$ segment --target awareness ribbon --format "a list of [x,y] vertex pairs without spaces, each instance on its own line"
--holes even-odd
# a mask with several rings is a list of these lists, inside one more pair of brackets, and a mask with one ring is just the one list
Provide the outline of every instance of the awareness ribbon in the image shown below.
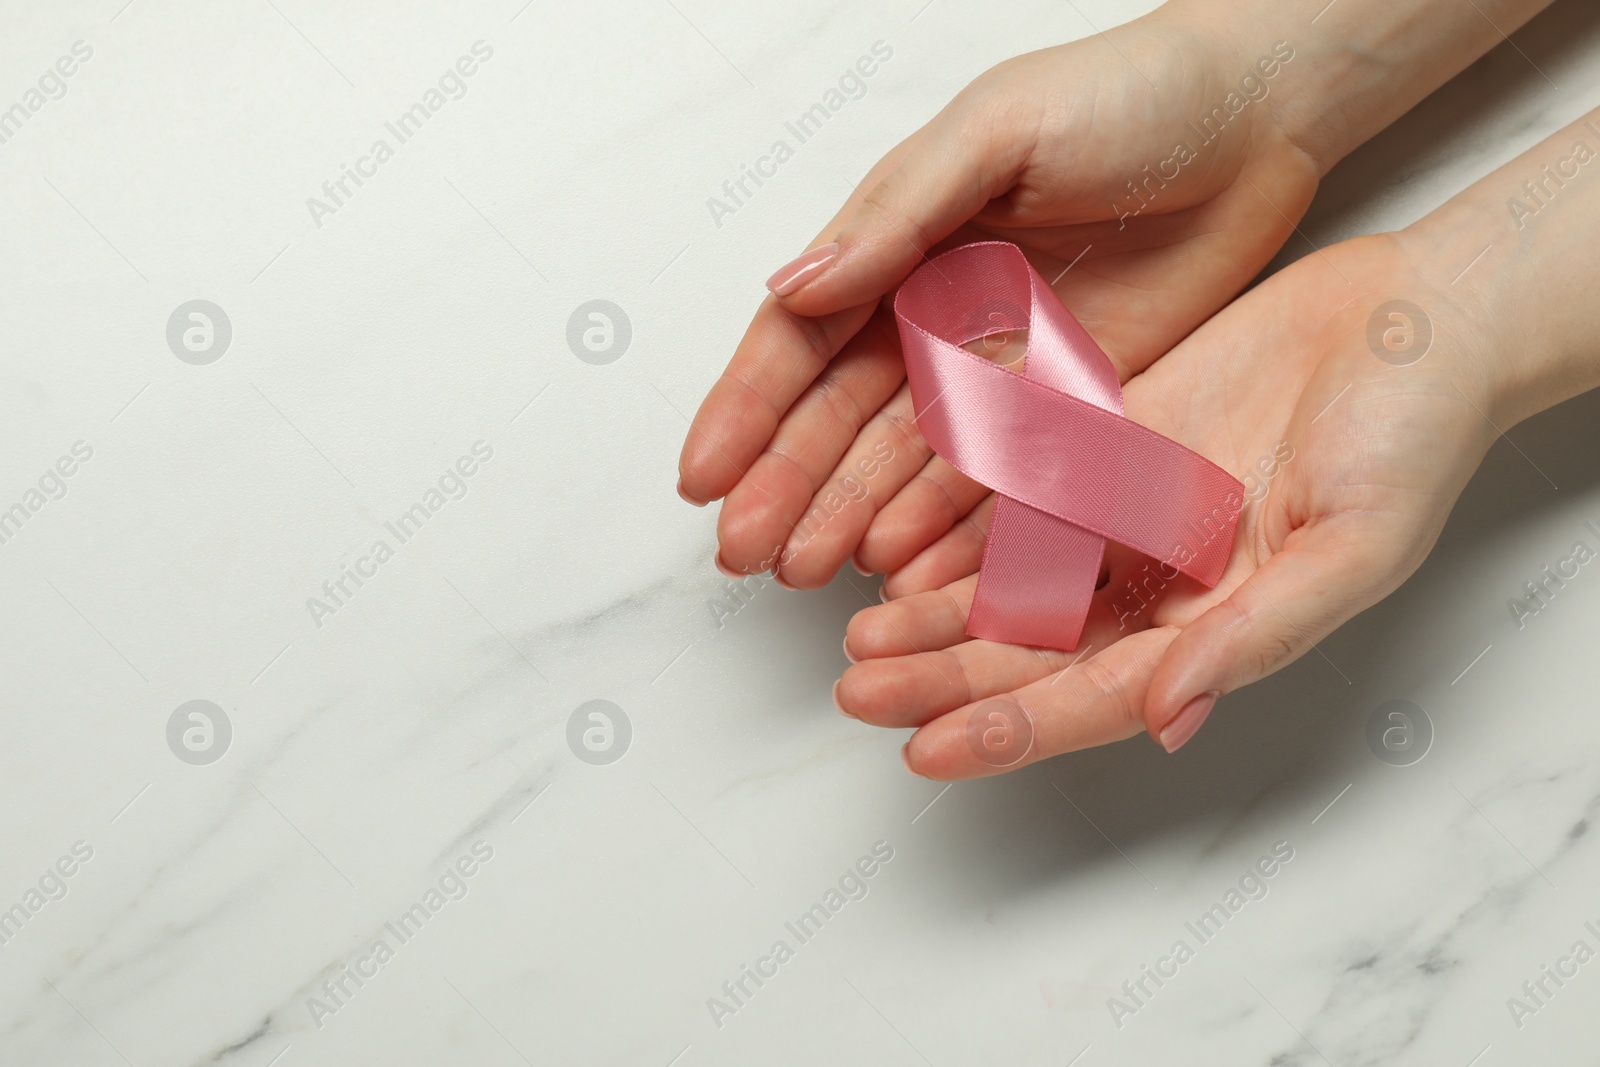
[[[1121,385],[1108,358],[1013,244],[996,241],[960,246],[923,265],[901,286],[894,304],[917,423],[928,445],[952,466],[998,494],[966,630],[973,638],[1074,651],[1097,583],[1107,539],[1117,541],[1161,562],[1163,583],[1182,573],[1212,588],[1229,560],[1243,498],[1243,484],[1208,459],[1123,416]],[[982,337],[1017,330],[1029,331],[1022,372],[1015,373],[961,347]]]

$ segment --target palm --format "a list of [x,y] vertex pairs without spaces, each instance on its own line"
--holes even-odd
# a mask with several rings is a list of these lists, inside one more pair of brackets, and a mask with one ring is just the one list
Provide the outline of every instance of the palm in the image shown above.
[[[719,562],[734,573],[778,568],[779,577],[800,588],[826,584],[845,560],[890,574],[889,593],[941,584],[962,572],[979,539],[984,491],[935,458],[915,430],[893,318],[880,301],[926,253],[975,240],[998,238],[1016,242],[1110,355],[1125,380],[1147,367],[1241,289],[1279,247],[1316,188],[1316,173],[1306,157],[1261,125],[1263,110],[1246,111],[1171,178],[1143,184],[1144,207],[1127,187],[1194,134],[1180,116],[1205,114],[1234,87],[1172,38],[1134,26],[1094,39],[1018,58],[981,77],[934,121],[883,160],[847,205],[827,232],[865,216],[883,223],[862,240],[875,265],[864,279],[825,280],[793,300],[764,302],[732,363],[698,414],[681,462],[684,491],[703,500],[726,495],[719,525]],[[974,137],[940,148],[942,169],[1005,173],[956,179],[997,189],[950,226],[935,228],[912,214],[923,191],[910,163],[952,124]],[[891,174],[905,189],[883,195],[874,187]]]
[[[850,626],[848,648],[862,662],[848,671],[839,691],[844,707],[870,723],[925,727],[916,743],[918,768],[931,776],[957,778],[995,772],[967,747],[964,732],[972,704],[999,697],[1025,707],[1038,730],[1035,757],[1117,740],[1146,729],[1147,708],[1194,688],[1196,675],[1242,655],[1232,680],[1252,681],[1300,655],[1316,638],[1391,591],[1419,565],[1491,439],[1490,422],[1472,410],[1475,387],[1459,339],[1440,335],[1431,358],[1400,368],[1379,361],[1368,347],[1364,328],[1371,309],[1412,283],[1394,275],[1392,251],[1377,240],[1349,243],[1296,264],[1231,306],[1125,388],[1127,415],[1203,453],[1266,491],[1241,517],[1233,558],[1217,587],[1208,591],[1185,579],[1152,582],[1149,561],[1115,545],[1108,551],[1109,581],[1097,595],[1079,650],[1070,654],[967,640],[962,632],[975,581],[973,576],[860,613]],[[1266,619],[1280,638],[1241,652],[1239,632]]]

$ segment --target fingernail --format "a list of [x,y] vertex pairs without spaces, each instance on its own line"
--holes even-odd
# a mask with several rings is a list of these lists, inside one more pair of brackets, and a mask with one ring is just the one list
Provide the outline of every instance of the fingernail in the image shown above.
[[773,580],[782,588],[789,591],[797,591],[798,587],[794,586],[783,579],[779,573],[775,570],[773,574]]
[[832,698],[836,708],[841,714],[849,718],[856,718],[852,714],[845,709],[842,704],[839,697],[839,690],[842,683],[842,679],[835,682],[832,688]]
[[819,275],[841,250],[839,244],[835,242],[810,250],[779,269],[768,280],[766,284],[770,291],[780,297],[790,295]]
[[912,774],[919,777],[923,777],[912,767],[909,756],[909,752],[910,742],[907,742],[902,749],[902,761],[907,771]]
[[887,590],[886,583],[882,586],[880,586],[879,595],[881,603],[888,603],[890,599]]
[[705,507],[708,502],[695,499],[686,493],[680,480],[676,487],[676,492],[682,500],[691,505],[697,507]]
[[1209,691],[1190,700],[1177,715],[1159,734],[1160,742],[1168,753],[1176,752],[1195,735],[1206,720],[1220,695],[1220,691]]
[[848,646],[848,636],[846,636],[842,646],[844,654],[851,664],[857,663],[858,661],[851,653]]
[[861,575],[870,577],[872,572],[863,567],[852,557],[850,561],[852,567]]
[[733,570],[724,564],[718,552],[714,557],[714,564],[717,570],[725,576],[733,580],[741,580],[746,576]]

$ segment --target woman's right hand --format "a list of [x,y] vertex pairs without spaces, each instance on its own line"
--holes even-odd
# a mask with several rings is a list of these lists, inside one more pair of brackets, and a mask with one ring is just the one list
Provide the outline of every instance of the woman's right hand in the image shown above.
[[[1109,355],[1124,381],[1148,367],[1249,283],[1287,238],[1314,194],[1321,168],[1271,121],[1273,94],[1294,74],[1294,50],[1286,44],[1246,55],[1236,43],[1159,13],[1104,34],[1019,57],[987,71],[877,165],[812,247],[838,246],[832,258],[799,272],[780,269],[729,365],[695,417],[680,460],[680,494],[698,504],[723,497],[717,565],[734,574],[771,571],[793,588],[823,586],[850,557],[864,570],[894,572],[947,534],[957,555],[980,524],[961,522],[988,494],[932,453],[915,428],[894,319],[886,295],[937,249],[984,238],[1016,242]],[[941,550],[923,554],[916,569],[938,568]],[[942,584],[937,575],[912,575],[917,587]]]
[[[1177,572],[1172,560],[1153,560],[1113,541],[1104,552],[1105,583],[1094,595],[1080,645],[1072,653],[970,638],[965,630],[978,581],[981,544],[967,552],[958,581],[862,609],[849,624],[846,649],[853,662],[834,691],[840,710],[875,726],[920,728],[905,749],[907,767],[941,781],[996,774],[1061,753],[1118,741],[1145,730],[1171,752],[1189,740],[1220,696],[1268,676],[1310,651],[1334,629],[1392,592],[1419,567],[1508,413],[1528,408],[1512,368],[1530,345],[1500,330],[1490,305],[1439,279],[1433,241],[1408,233],[1350,240],[1298,261],[1233,302],[1124,390],[1127,417],[1201,453],[1253,487],[1244,503],[1226,572],[1210,589]],[[969,739],[987,722],[1028,723],[1026,756],[1001,760]],[[1380,322],[1384,342],[1374,343],[1369,322]]]

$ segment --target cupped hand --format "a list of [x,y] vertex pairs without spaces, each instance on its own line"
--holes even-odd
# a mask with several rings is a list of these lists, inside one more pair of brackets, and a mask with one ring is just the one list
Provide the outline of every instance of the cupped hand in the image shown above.
[[[1109,580],[1096,594],[1079,648],[1074,654],[967,639],[963,632],[982,545],[947,552],[941,566],[968,576],[936,588],[925,587],[859,613],[847,628],[846,651],[855,661],[834,691],[842,711],[882,727],[919,727],[904,751],[909,769],[933,779],[965,779],[1147,731],[1170,751],[1189,740],[1217,697],[1261,678],[1305,654],[1336,627],[1393,591],[1429,553],[1454,503],[1494,438],[1500,397],[1492,331],[1480,312],[1423,283],[1401,235],[1353,240],[1299,260],[1235,302],[1125,387],[1126,415],[1205,455],[1238,476],[1248,489],[1231,561],[1218,586],[1209,590],[1121,546],[1108,546]],[[1369,341],[1369,317],[1396,298],[1425,309],[1426,322],[1380,316],[1388,347]],[[974,719],[1002,730],[993,752],[970,727]],[[1431,345],[1416,359],[1431,326]],[[1337,682],[1338,666],[1323,664]]]
[[779,271],[729,365],[695,417],[680,459],[679,493],[695,504],[721,498],[718,565],[729,574],[773,572],[790,587],[823,586],[849,558],[863,571],[894,572],[943,536],[955,557],[977,541],[984,490],[932,455],[915,428],[894,320],[885,297],[927,256],[946,246],[995,237],[1017,243],[1108,353],[1124,381],[1143,370],[1240,291],[1280,247],[1311,200],[1319,177],[1316,163],[1276,129],[1271,118],[1273,79],[1286,79],[1293,51],[1244,56],[1217,35],[1156,15],[1089,39],[1019,57],[990,70],[878,164],[814,243],[809,268]]

